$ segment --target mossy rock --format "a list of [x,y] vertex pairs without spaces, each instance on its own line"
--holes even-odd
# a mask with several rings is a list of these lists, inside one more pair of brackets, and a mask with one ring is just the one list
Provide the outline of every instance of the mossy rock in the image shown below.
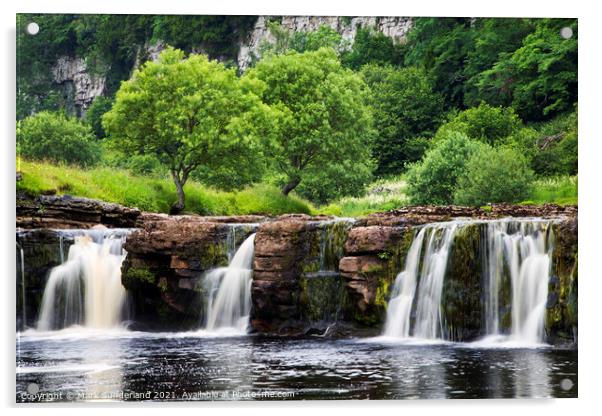
[[482,302],[482,260],[480,256],[481,251],[481,224],[469,224],[462,227],[456,232],[448,259],[448,263],[441,296],[442,318],[446,338],[455,341],[469,341],[475,339],[482,334],[483,329],[482,320],[483,313]]

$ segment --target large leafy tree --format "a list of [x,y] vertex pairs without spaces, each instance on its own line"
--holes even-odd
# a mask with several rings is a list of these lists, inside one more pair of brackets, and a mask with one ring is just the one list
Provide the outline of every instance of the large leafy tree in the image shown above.
[[[322,48],[316,51],[302,53],[292,52],[281,55],[272,55],[261,61],[245,75],[248,80],[262,80],[267,86],[263,95],[263,100],[278,112],[275,130],[275,140],[268,150],[277,168],[284,175],[283,194],[287,195],[300,184],[304,177],[312,176],[334,165],[344,164],[352,159],[358,166],[371,163],[371,141],[373,133],[371,112],[367,104],[367,87],[361,77],[349,70],[342,67],[335,51],[329,48]],[[337,172],[342,182],[346,174],[345,170]]]
[[[478,77],[477,86],[481,97],[491,103],[511,105],[524,120],[541,120],[570,109],[577,99],[577,21],[570,19],[542,19],[537,22],[535,31],[524,38],[521,47],[512,52],[501,54],[498,61],[488,70],[482,72]],[[563,38],[560,33],[562,27],[570,27],[574,35],[568,39]]]
[[428,141],[423,138],[432,136],[443,118],[443,101],[441,95],[433,91],[432,85],[424,71],[415,67],[399,68],[371,64],[362,67],[362,75],[372,90],[370,103],[374,109],[374,121],[377,133],[374,145],[374,157],[378,160],[377,175],[397,174],[404,170],[406,165],[419,159],[422,155]]
[[263,88],[261,82],[249,79],[241,81],[233,69],[226,69],[223,64],[208,60],[204,55],[192,55],[186,60],[182,51],[170,48],[161,54],[157,62],[147,62],[129,81],[123,82],[117,94],[112,109],[103,116],[103,126],[112,139],[115,146],[126,153],[153,155],[170,170],[179,197],[173,209],[176,213],[185,207],[184,187],[192,171],[200,167],[217,167],[235,161],[241,169],[257,160],[261,130],[270,118],[267,113],[269,109],[263,104],[258,96]]

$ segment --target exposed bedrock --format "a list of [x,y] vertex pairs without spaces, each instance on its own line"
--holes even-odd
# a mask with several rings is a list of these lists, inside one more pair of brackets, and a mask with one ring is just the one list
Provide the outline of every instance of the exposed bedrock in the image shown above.
[[134,325],[146,329],[188,329],[197,328],[201,325],[206,310],[204,276],[207,271],[217,267],[226,266],[235,249],[257,228],[252,222],[261,217],[238,217],[239,223],[219,222],[222,218],[216,217],[211,222],[204,217],[185,216],[181,217],[155,216],[153,221],[147,220],[142,223],[142,228],[129,235],[124,246],[128,254],[122,266],[122,282],[129,294],[129,300],[134,319]]
[[261,224],[256,234],[252,298],[253,304],[251,324],[256,332],[292,335],[315,331],[324,332],[331,323],[344,320],[349,313],[349,304],[343,281],[339,273],[339,261],[343,254],[342,249],[351,223],[346,220],[335,220],[322,217],[313,217],[295,215],[281,217],[274,221]]
[[[46,196],[35,198],[20,197],[17,206],[17,225],[44,229],[18,230],[17,238],[17,318],[31,326],[35,323],[48,272],[64,258],[73,239],[66,231],[54,231],[47,228],[89,228],[102,224],[111,227],[137,228],[127,238],[124,247],[128,254],[122,266],[122,283],[127,288],[134,328],[171,330],[198,329],[203,323],[207,296],[204,278],[208,270],[227,265],[237,248],[251,233],[256,232],[251,291],[251,330],[260,333],[286,335],[317,334],[321,335],[378,334],[382,329],[396,276],[404,267],[409,249],[421,225],[464,217],[483,220],[510,217],[536,217],[552,219],[548,228],[551,235],[550,271],[545,316],[545,339],[552,344],[575,344],[577,336],[577,208],[548,205],[541,207],[494,205],[485,210],[461,207],[410,207],[351,220],[288,214],[275,218],[257,216],[209,217],[141,213],[137,210],[80,198]],[[457,341],[470,341],[486,334],[486,298],[488,289],[484,271],[486,244],[484,237],[486,225],[482,222],[465,223],[456,233],[451,246],[441,293],[441,333],[444,338]],[[508,334],[511,324],[512,294],[508,270],[501,270],[498,294],[499,332]],[[409,320],[413,324],[415,317],[412,312]]]
[[96,225],[103,225],[116,228],[131,228],[136,226],[137,220],[141,213],[138,209],[125,207],[118,204],[108,203],[96,200],[66,195],[59,196],[53,195],[41,195],[34,197],[19,193],[16,200],[16,227],[28,229],[44,228],[63,229],[90,228]]

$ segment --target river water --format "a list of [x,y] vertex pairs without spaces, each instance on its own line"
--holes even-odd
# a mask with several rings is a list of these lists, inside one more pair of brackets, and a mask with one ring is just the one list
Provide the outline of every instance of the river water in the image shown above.
[[458,398],[577,397],[577,351],[550,348],[483,348],[481,344],[389,342],[385,339],[349,339],[339,340],[320,338],[289,339],[254,336],[217,336],[205,332],[185,333],[144,333],[121,330],[97,331],[82,328],[48,332],[28,331],[17,335],[17,387],[16,398],[18,402],[54,401],[177,400],[270,400],[311,399],[423,399]]

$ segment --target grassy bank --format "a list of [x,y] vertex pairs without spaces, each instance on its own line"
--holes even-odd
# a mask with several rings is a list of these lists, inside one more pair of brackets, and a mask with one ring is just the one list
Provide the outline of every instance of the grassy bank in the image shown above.
[[527,201],[522,202],[525,204],[533,204],[556,203],[562,205],[578,205],[578,176],[560,176],[562,177],[548,178],[543,178],[535,181],[532,192],[531,198]]
[[[17,182],[17,190],[34,194],[67,194],[112,202],[153,212],[169,212],[170,207],[177,198],[173,182],[169,178],[159,179],[133,175],[125,170],[102,167],[87,170],[73,167],[21,160],[16,166],[22,175],[22,180]],[[284,197],[276,187],[263,184],[258,185],[236,192],[226,192],[212,189],[190,180],[185,187],[187,212],[208,215],[262,214],[269,215],[278,215],[288,213],[313,213],[314,209],[310,203],[294,196]]]
[[[237,192],[226,192],[209,188],[197,182],[191,181],[185,186],[186,196],[186,212],[206,215],[222,215],[253,214],[276,215],[288,213],[326,214],[347,217],[358,217],[372,213],[390,210],[409,204],[405,193],[406,183],[403,176],[391,179],[378,181],[369,186],[364,197],[347,197],[325,206],[316,208],[309,202],[293,195],[286,197],[282,196],[277,187],[265,184],[259,184]],[[19,167],[23,179],[17,182],[17,190],[35,194],[68,194],[107,201],[154,212],[168,212],[171,205],[176,199],[175,188],[170,178],[160,179],[134,175],[128,171],[104,167],[87,170],[73,167],[21,160]],[[554,178],[546,178],[535,181],[530,199],[521,203],[528,204],[556,203],[561,204],[577,204],[577,187],[578,181],[576,176],[565,176]]]

